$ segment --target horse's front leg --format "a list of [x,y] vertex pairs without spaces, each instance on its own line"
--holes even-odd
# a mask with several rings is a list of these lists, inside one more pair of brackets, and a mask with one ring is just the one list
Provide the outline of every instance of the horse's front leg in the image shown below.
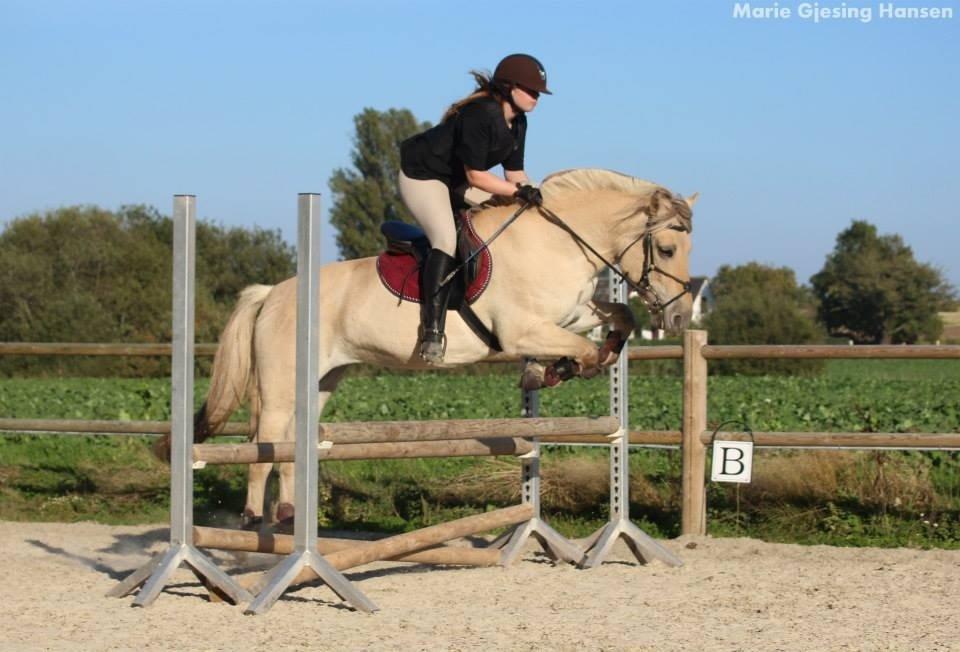
[[635,319],[632,311],[629,306],[625,304],[605,301],[591,300],[581,306],[576,312],[572,321],[563,325],[566,329],[576,332],[585,332],[601,325],[609,325],[610,329],[604,343],[598,348],[598,361],[596,367],[584,369],[582,375],[589,377],[597,374],[601,369],[615,364],[620,354],[635,326]]
[[502,341],[507,345],[505,352],[533,358],[560,358],[547,368],[536,362],[529,363],[524,370],[521,386],[528,390],[554,386],[573,377],[583,375],[583,371],[598,368],[598,348],[591,340],[551,323],[542,322],[519,334],[512,337],[505,333]]
[[610,324],[611,328],[604,342],[601,346],[598,353],[599,367],[607,367],[615,364],[635,327],[635,319],[632,311],[627,304],[601,301],[592,301],[595,314],[601,319],[602,323]]

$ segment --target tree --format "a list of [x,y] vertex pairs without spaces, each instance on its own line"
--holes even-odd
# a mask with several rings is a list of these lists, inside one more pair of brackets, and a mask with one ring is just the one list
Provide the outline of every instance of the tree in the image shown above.
[[810,279],[820,304],[818,312],[821,321],[832,335],[848,337],[859,343],[914,343],[921,339],[936,340],[942,332],[943,326],[937,312],[948,308],[953,299],[953,291],[936,268],[916,261],[911,250],[899,235],[879,235],[875,226],[865,221],[853,221],[850,227],[838,235],[835,248],[828,257],[822,270]]
[[[12,220],[0,234],[0,341],[83,342],[169,342],[171,337],[172,222],[153,208],[127,205],[115,213],[92,206],[74,206]],[[197,246],[196,334],[198,341],[216,341],[240,290],[251,283],[275,283],[294,274],[295,262],[294,250],[281,239],[278,231],[248,230],[198,222]],[[0,360],[0,371],[7,373],[44,370],[74,373],[132,375],[164,373],[169,361],[153,358],[44,359],[33,357]]]
[[337,242],[341,255],[347,259],[374,255],[383,249],[384,243],[378,227],[387,219],[412,220],[400,198],[398,184],[398,175],[400,168],[400,143],[407,138],[429,127],[429,123],[419,123],[408,109],[390,109],[381,112],[367,107],[353,119],[356,131],[351,156],[354,169],[338,169],[333,172],[329,184],[332,191],[334,204],[330,212],[330,221],[337,231]]
[[[794,272],[788,268],[775,268],[753,262],[740,266],[722,266],[711,281],[715,302],[714,309],[703,319],[712,343],[721,344],[803,344],[818,341],[821,335],[814,318],[813,301],[808,292],[797,285]],[[822,361],[744,360],[712,362],[711,369],[719,373],[734,373],[754,375],[782,373],[817,373],[822,367]]]

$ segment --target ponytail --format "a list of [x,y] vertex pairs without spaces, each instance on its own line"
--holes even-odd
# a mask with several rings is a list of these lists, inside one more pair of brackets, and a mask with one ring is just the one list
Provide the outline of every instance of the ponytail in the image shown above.
[[464,106],[485,98],[493,98],[497,100],[505,100],[509,95],[509,91],[499,82],[493,81],[489,73],[473,70],[469,72],[473,77],[476,83],[476,87],[472,93],[450,105],[441,119],[441,124],[456,116]]

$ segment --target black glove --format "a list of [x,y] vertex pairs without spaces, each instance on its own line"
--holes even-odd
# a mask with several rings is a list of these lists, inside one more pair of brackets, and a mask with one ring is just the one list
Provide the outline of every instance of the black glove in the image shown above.
[[513,195],[527,204],[539,206],[542,205],[543,201],[542,193],[537,187],[530,185],[518,185],[517,190]]

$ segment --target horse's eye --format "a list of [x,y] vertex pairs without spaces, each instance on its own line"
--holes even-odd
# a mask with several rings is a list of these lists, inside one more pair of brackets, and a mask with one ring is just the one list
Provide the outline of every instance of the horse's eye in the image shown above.
[[665,247],[657,245],[659,246],[657,248],[660,255],[665,258],[670,258],[674,255],[675,251],[675,247],[673,246]]

